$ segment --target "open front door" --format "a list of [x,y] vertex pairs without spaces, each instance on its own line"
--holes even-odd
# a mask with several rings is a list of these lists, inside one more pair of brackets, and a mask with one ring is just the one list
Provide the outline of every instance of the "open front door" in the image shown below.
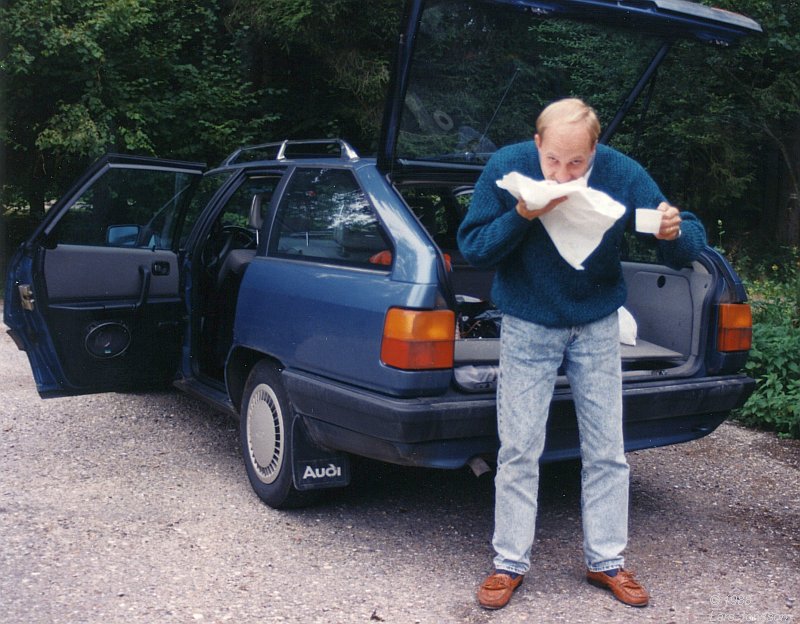
[[12,259],[6,286],[4,320],[12,337],[28,355],[39,393],[44,397],[105,391],[138,389],[168,383],[178,367],[186,314],[181,291],[179,252],[182,238],[188,234],[183,227],[194,189],[205,166],[201,164],[110,155],[95,163],[64,198],[50,209],[45,220]]

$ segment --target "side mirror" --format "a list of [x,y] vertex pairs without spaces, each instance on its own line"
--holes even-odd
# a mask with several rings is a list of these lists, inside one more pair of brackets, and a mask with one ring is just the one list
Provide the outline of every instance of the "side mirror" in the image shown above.
[[141,230],[141,227],[137,225],[117,225],[113,226],[109,226],[106,231],[106,245],[118,247],[136,247],[137,245]]

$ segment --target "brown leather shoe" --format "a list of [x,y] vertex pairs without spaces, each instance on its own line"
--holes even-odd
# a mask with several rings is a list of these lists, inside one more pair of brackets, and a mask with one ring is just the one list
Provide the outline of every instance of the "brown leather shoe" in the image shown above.
[[508,574],[495,572],[495,573],[487,577],[481,585],[477,593],[478,602],[483,607],[487,609],[499,609],[506,606],[515,590],[522,582],[524,577],[520,575],[513,579]]
[[587,580],[592,585],[612,591],[615,597],[622,602],[628,605],[636,607],[644,607],[648,605],[649,601],[649,595],[646,589],[635,580],[632,573],[620,568],[616,576],[610,576],[603,572],[599,572],[587,571]]

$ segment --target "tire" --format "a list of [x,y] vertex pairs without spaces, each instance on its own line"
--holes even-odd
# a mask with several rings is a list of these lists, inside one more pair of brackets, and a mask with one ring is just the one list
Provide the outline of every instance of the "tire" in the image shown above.
[[272,508],[279,509],[299,507],[311,503],[314,492],[300,492],[293,485],[293,454],[292,437],[293,409],[282,383],[279,369],[271,361],[261,360],[250,373],[244,390],[240,423],[240,443],[247,474],[253,489],[262,501]]

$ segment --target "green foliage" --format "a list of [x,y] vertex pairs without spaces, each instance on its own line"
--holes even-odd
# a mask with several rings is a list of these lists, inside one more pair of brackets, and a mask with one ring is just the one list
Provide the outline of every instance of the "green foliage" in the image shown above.
[[757,389],[745,405],[735,416],[746,424],[772,429],[783,435],[800,438],[800,330],[789,322],[777,325],[757,325],[754,329],[754,344],[747,367],[747,372],[757,380]]
[[730,234],[759,230],[774,240],[796,246],[800,241],[800,228],[796,216],[800,179],[800,65],[796,62],[800,51],[800,2],[776,0],[713,0],[705,3],[747,14],[761,23],[765,34],[748,37],[736,49],[722,49],[682,44],[673,49],[658,77],[657,97],[649,114],[650,120],[659,122],[647,124],[638,158],[657,174],[657,179],[673,203],[697,212],[707,224],[724,218]]
[[[404,0],[236,0],[230,3],[166,3],[148,0],[16,0],[0,10],[0,78],[5,77],[7,128],[0,122],[0,140],[9,148],[8,176],[17,188],[11,189],[37,212],[47,196],[58,196],[90,159],[109,149],[214,161],[235,145],[266,139],[344,136],[365,153],[375,149]],[[765,34],[748,38],[740,48],[719,50],[703,44],[676,45],[657,78],[656,94],[648,111],[640,103],[616,136],[614,144],[644,162],[673,203],[697,213],[708,224],[724,218],[730,239],[755,229],[794,245],[800,233],[796,222],[800,152],[800,34],[800,2],[775,0],[707,0],[712,4],[747,14],[763,23]],[[551,34],[543,26],[538,49],[553,49],[549,35],[564,52],[550,62],[520,64],[520,85],[543,80],[549,75],[568,75],[576,93],[588,98],[607,120],[625,97],[606,88],[630,84],[631,57],[651,54],[637,45],[622,50],[612,41],[579,33],[559,33],[555,22]],[[462,67],[454,74],[495,89],[508,85],[508,77],[494,75],[465,44],[454,31],[450,49],[438,50],[438,56]],[[484,44],[519,60],[529,46],[499,32]],[[540,106],[537,91],[511,95],[531,99],[530,120],[507,120],[529,126]],[[524,25],[511,24],[509,34]]]
[[9,177],[21,189],[34,214],[41,213],[46,198],[58,195],[89,162],[106,151],[129,152],[196,159],[201,158],[217,159],[240,143],[258,136],[275,115],[263,111],[271,91],[256,89],[247,81],[235,37],[223,30],[219,4],[209,0],[189,3],[164,3],[153,0],[19,0],[0,9],[0,37],[7,43],[1,61],[7,120],[0,139],[8,151]]
[[256,81],[287,91],[280,105],[286,113],[276,126],[278,134],[272,138],[302,138],[339,136],[348,139],[363,152],[376,149],[394,42],[399,31],[403,0],[235,0],[228,18],[228,25],[235,30],[245,28]]
[[756,390],[742,409],[738,411],[735,417],[745,423],[775,430],[782,435],[800,438],[800,254],[796,248],[787,252],[789,260],[781,265],[773,263],[748,285],[752,301],[754,320],[753,346],[745,371],[758,381]]

